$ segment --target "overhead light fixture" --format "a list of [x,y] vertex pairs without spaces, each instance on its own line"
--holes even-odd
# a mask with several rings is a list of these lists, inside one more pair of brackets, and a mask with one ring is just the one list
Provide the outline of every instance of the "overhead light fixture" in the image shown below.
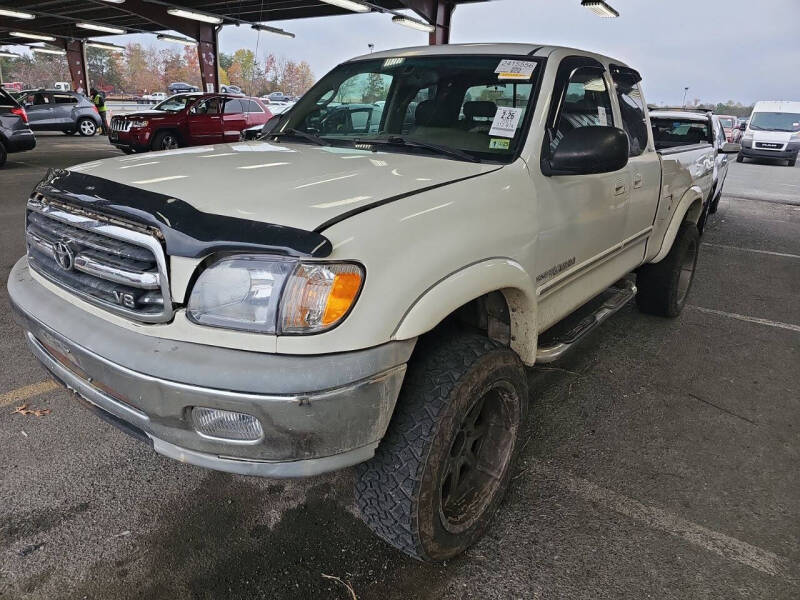
[[117,45],[104,42],[94,41],[87,41],[85,46],[116,52],[123,52],[127,49],[123,46]]
[[581,5],[589,9],[597,15],[606,18],[612,18],[619,17],[619,13],[603,0],[582,0]]
[[0,50],[0,58],[18,58],[21,56],[20,55],[2,50]]
[[99,24],[84,22],[76,23],[76,27],[84,29],[97,31],[106,33],[115,34],[125,34],[126,30],[114,27]]
[[36,15],[29,13],[15,10],[4,8],[0,8],[0,16],[5,16],[13,18],[22,19],[35,19]]
[[425,22],[405,16],[397,15],[392,18],[392,22],[400,25],[421,31],[427,32],[429,33],[435,31],[435,26]]
[[221,17],[209,14],[177,8],[170,8],[166,12],[173,16],[179,17],[211,24],[220,24],[224,21]]
[[251,26],[253,30],[266,32],[291,38],[295,38],[295,34],[281,29],[259,24],[254,24]]
[[325,3],[356,12],[361,13],[369,12],[371,9],[369,6],[353,0],[321,0]]
[[31,47],[32,51],[36,53],[56,55],[66,55],[66,50],[55,49],[43,47]]
[[193,39],[170,35],[168,34],[158,34],[157,37],[158,40],[168,42],[186,45],[197,45],[197,41],[193,40]]
[[24,38],[45,41],[56,41],[56,37],[52,36],[21,32],[17,31],[12,31],[8,34],[14,37]]

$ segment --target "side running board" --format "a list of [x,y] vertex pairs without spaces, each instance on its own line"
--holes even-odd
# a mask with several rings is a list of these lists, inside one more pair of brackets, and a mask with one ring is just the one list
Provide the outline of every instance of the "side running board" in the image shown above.
[[559,359],[576,344],[598,326],[628,303],[635,296],[637,289],[633,282],[629,280],[622,280],[606,290],[603,294],[606,298],[595,311],[579,320],[567,330],[548,341],[548,345],[539,347],[537,351],[536,363],[550,363]]

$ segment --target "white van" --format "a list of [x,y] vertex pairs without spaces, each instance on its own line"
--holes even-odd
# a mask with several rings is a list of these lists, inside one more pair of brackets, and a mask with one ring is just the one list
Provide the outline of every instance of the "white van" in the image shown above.
[[744,132],[741,142],[742,148],[737,157],[737,162],[743,162],[744,158],[766,158],[787,160],[789,166],[795,166],[800,146],[800,102],[792,101],[761,101],[756,103],[752,114]]

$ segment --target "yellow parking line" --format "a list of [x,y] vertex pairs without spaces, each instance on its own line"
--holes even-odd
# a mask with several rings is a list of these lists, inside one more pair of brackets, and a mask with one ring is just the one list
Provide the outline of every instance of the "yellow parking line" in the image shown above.
[[32,397],[52,391],[60,388],[61,386],[53,380],[47,380],[12,390],[6,393],[0,394],[0,406],[5,406],[13,403],[22,401]]

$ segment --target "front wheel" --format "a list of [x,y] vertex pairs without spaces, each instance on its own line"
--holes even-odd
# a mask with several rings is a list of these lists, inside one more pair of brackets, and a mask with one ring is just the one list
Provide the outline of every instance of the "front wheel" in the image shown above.
[[696,225],[687,221],[681,225],[671,248],[666,257],[659,262],[642,266],[637,273],[637,291],[636,299],[639,309],[645,313],[668,317],[677,317],[683,309],[694,278],[699,248],[699,232]]
[[792,167],[794,167],[796,164],[797,160],[797,156],[795,156],[795,157],[787,161],[787,166]]
[[87,137],[94,136],[97,132],[97,125],[92,119],[88,118],[83,118],[78,121],[77,125],[77,129],[81,136]]
[[379,536],[398,549],[419,560],[440,561],[458,555],[482,536],[505,493],[526,412],[528,391],[525,370],[519,358],[513,351],[481,335],[456,334],[451,337],[421,340],[412,358],[393,418],[374,458],[357,468],[356,497],[363,521]]
[[179,140],[177,134],[171,131],[164,131],[157,133],[152,142],[152,149],[156,151],[177,149],[179,146]]
[[736,162],[738,163],[742,163],[744,162],[744,158],[743,155],[739,154],[738,154],[736,158]]

